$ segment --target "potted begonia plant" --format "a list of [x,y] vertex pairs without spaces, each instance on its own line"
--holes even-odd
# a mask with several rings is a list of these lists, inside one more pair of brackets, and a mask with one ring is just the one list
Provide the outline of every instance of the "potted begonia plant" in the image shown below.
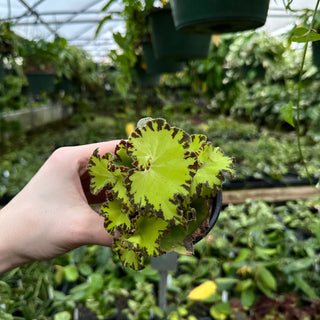
[[206,136],[198,134],[190,135],[183,130],[169,125],[164,119],[155,119],[147,118],[139,121],[137,127],[131,134],[127,140],[123,140],[116,146],[115,154],[107,153],[101,157],[96,149],[89,161],[89,172],[91,176],[91,187],[92,193],[97,195],[101,192],[105,194],[106,200],[101,206],[100,213],[105,219],[105,228],[107,232],[117,235],[113,248],[118,254],[123,265],[138,270],[144,268],[145,259],[173,251],[182,254],[193,254],[193,244],[206,235],[216,220],[221,207],[221,190],[224,179],[224,172],[231,174],[233,170],[233,160],[223,154],[222,150],[208,142]]

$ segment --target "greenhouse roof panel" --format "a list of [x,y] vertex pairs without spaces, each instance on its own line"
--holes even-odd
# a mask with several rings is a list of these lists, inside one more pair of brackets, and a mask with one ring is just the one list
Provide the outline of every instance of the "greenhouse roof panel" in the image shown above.
[[[3,21],[12,21],[14,30],[20,35],[30,39],[44,38],[49,41],[53,39],[56,34],[67,39],[70,44],[83,48],[92,54],[93,58],[98,61],[107,56],[111,49],[117,48],[112,36],[113,32],[119,32],[123,33],[125,30],[124,20],[115,12],[120,12],[122,7],[122,1],[118,0],[109,7],[107,13],[100,12],[108,0],[57,0],[53,1],[49,0],[9,0],[0,2],[0,19]],[[271,0],[270,4],[269,13],[266,24],[262,29],[272,34],[280,34],[286,31],[295,23],[298,13],[294,13],[286,11],[282,0]],[[292,7],[299,10],[307,7],[314,8],[317,0],[293,0]],[[106,14],[112,14],[112,20],[106,22],[103,26],[98,36],[96,38],[95,33],[99,23]]]

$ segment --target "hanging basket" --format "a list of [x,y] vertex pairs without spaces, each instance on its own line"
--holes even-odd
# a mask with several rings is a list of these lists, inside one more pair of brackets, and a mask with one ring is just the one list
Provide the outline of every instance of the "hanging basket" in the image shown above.
[[75,94],[78,92],[80,92],[80,88],[74,82],[74,81],[63,76],[57,83],[56,82],[55,89],[58,93],[59,92],[63,91],[66,94]]
[[26,73],[26,75],[28,82],[28,89],[29,93],[34,94],[40,94],[43,92],[51,93],[54,92],[55,86],[55,74],[30,73]]
[[320,68],[320,41],[313,41],[312,44],[312,59],[313,65],[314,65],[318,68]]
[[4,66],[1,55],[0,57],[0,82],[4,79],[5,75],[5,71]]
[[229,32],[235,32],[253,29],[263,26],[265,24],[269,7],[269,0],[196,0],[171,0],[172,13],[176,29],[182,31],[186,32],[213,33],[217,34]]
[[181,62],[167,59],[156,59],[154,53],[152,45],[153,44],[149,41],[147,40],[142,43],[143,51],[144,61],[146,65],[146,72],[149,74],[173,73],[183,70],[184,64],[185,63]]
[[174,24],[171,9],[167,7],[165,8],[159,8],[151,11],[148,16],[154,52],[156,59],[171,59],[183,61],[194,59],[202,59],[208,56],[211,39],[211,35],[190,33],[184,33],[176,30]]
[[145,69],[141,68],[140,66],[136,66],[135,69],[135,81],[134,81],[136,85],[142,88],[149,88],[159,86],[160,82],[160,74],[148,74]]

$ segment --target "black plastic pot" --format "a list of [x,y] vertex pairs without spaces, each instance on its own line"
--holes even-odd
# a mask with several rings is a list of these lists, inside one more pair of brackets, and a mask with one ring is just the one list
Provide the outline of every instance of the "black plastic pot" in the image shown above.
[[160,74],[148,74],[145,69],[139,68],[141,67],[136,67],[135,70],[135,84],[140,87],[144,88],[153,87],[159,86],[160,82]]
[[172,12],[176,29],[181,31],[205,33],[220,33],[244,31],[244,30],[255,29],[264,25],[266,20],[269,7],[269,0],[196,0],[170,0]]
[[34,94],[39,94],[43,92],[47,92],[50,93],[54,92],[55,86],[55,82],[54,84],[55,78],[55,74],[35,73],[26,73],[26,75],[28,82],[28,92]]
[[146,72],[149,74],[173,73],[177,72],[182,70],[184,66],[183,62],[166,59],[156,59],[153,48],[151,42],[146,40],[142,43],[144,60],[146,64]]
[[156,59],[171,59],[183,61],[194,59],[202,59],[208,56],[211,39],[211,35],[206,34],[184,33],[176,30],[174,24],[171,12],[171,8],[166,7],[152,10],[148,15],[148,17],[150,28],[151,36],[154,52]]
[[80,87],[79,89],[72,80],[65,77],[62,77],[58,83],[56,85],[56,90],[59,91],[64,91],[66,95],[67,94],[75,94],[75,93],[80,91]]
[[5,75],[4,65],[3,64],[2,58],[0,55],[0,82],[2,81]]
[[[207,235],[212,229],[216,223],[220,214],[220,212],[222,208],[222,190],[221,190],[217,193],[216,197],[208,201],[209,213],[210,211],[209,227],[206,231],[205,235]],[[199,237],[194,240],[194,244],[200,241],[204,237]]]
[[312,43],[312,60],[314,65],[318,68],[320,68],[320,41],[315,41],[313,42]]

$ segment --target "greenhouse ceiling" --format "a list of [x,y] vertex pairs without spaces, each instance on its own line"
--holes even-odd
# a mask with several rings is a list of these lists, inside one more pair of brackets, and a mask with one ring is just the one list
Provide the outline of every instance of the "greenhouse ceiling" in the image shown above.
[[[83,48],[90,53],[95,61],[100,61],[106,57],[111,49],[117,48],[112,35],[115,32],[125,32],[124,20],[117,13],[121,12],[121,0],[115,2],[109,7],[107,12],[101,12],[101,8],[109,1],[107,0],[0,0],[0,21],[11,21],[13,24],[13,29],[16,33],[29,39],[36,39],[41,38],[51,41],[57,35],[66,38],[70,44]],[[293,25],[299,13],[295,13],[286,10],[282,0],[270,0],[269,12],[266,25],[260,29],[274,35],[280,35]],[[292,8],[297,9],[310,8],[314,8],[317,0],[293,0]],[[94,36],[99,23],[106,14],[111,14],[112,19],[107,21],[103,26],[98,36]]]

